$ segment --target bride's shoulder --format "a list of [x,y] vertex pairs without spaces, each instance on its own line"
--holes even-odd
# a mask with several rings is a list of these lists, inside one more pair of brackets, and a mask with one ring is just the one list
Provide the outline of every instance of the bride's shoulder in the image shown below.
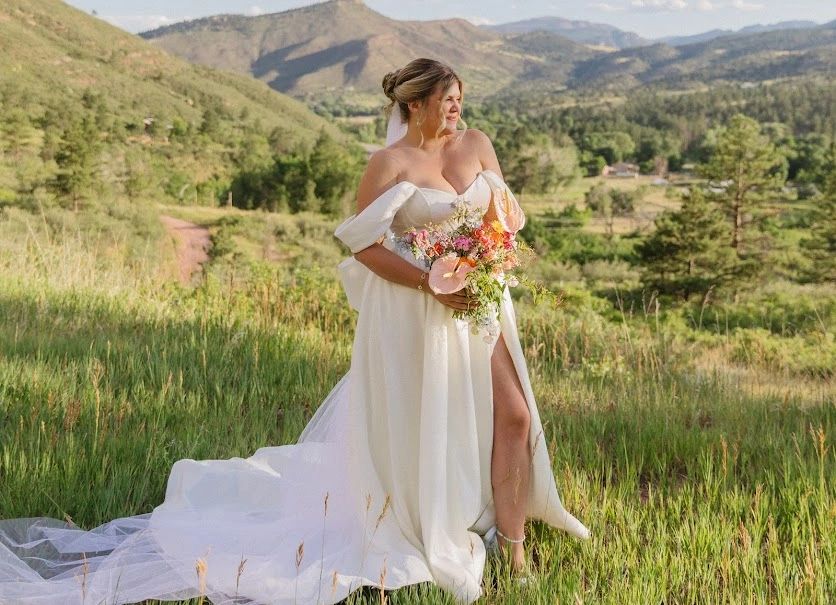
[[475,150],[480,159],[490,158],[495,156],[493,144],[489,136],[481,130],[474,128],[467,128],[464,133],[463,140],[464,144],[467,145]]
[[397,152],[390,147],[377,150],[370,155],[366,168],[360,180],[357,191],[357,200],[358,212],[396,184],[401,170],[402,161]]
[[501,176],[501,172],[493,144],[489,136],[481,130],[473,128],[468,128],[465,132],[465,143],[473,148],[483,168],[492,170]]
[[464,132],[462,138],[463,143],[478,150],[491,149],[494,147],[489,136],[481,130],[468,127]]
[[480,129],[468,127],[464,132],[464,141],[467,142],[479,144],[491,144],[491,141],[488,135],[481,130]]

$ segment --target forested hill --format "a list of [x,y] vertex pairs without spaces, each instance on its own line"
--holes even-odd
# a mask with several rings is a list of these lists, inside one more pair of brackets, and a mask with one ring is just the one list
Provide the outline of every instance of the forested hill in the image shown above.
[[[3,0],[0,9],[0,211],[6,203],[43,208],[55,204],[76,209],[91,206],[111,207],[121,201],[154,203],[166,200],[214,205],[227,197],[234,181],[255,168],[292,155],[304,164],[307,152],[319,146],[335,145],[334,158],[345,150],[356,149],[347,135],[294,99],[277,92],[250,77],[190,64],[136,37],[57,0]],[[304,170],[295,172],[300,190],[310,182]]]
[[833,75],[836,71],[836,21],[815,28],[778,30],[760,33],[729,35],[702,42],[675,47],[663,44],[627,49],[616,53],[604,54],[576,65],[570,84],[576,87],[616,86],[623,89],[650,83],[676,87],[720,81],[756,82],[801,75]]
[[[378,101],[381,75],[417,56],[436,57],[453,65],[468,83],[471,96],[485,98],[512,90],[552,91],[567,88],[587,89],[591,87],[628,89],[650,83],[672,88],[724,81],[745,82],[834,72],[836,34],[832,24],[802,30],[792,29],[730,35],[707,41],[675,47],[662,43],[610,52],[594,45],[596,38],[583,39],[559,27],[545,28],[553,30],[503,34],[459,19],[424,21],[401,21],[381,15],[358,0],[333,0],[309,6],[255,17],[221,15],[168,26],[140,34],[153,43],[192,62],[247,73],[268,83],[272,88],[304,98],[326,95],[357,97],[377,95]],[[633,44],[609,40],[614,44]]]
[[245,111],[251,118],[260,120],[265,128],[281,126],[290,138],[312,141],[321,127],[337,135],[335,130],[297,101],[273,91],[251,78],[192,65],[132,35],[57,0],[4,0],[0,5],[0,83],[4,94],[19,97],[24,106],[36,106],[34,116],[47,107],[66,113],[82,107],[83,94],[98,94],[105,98],[110,112],[124,122],[141,126],[148,117],[171,121],[176,116],[187,122],[199,124],[207,108],[235,114]]

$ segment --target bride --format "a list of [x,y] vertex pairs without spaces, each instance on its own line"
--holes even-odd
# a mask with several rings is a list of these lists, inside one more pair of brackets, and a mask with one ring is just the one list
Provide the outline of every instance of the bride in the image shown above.
[[589,532],[561,504],[517,331],[511,296],[506,288],[499,314],[499,332],[486,338],[471,333],[466,322],[452,318],[453,311],[475,303],[465,291],[437,295],[427,285],[427,267],[397,246],[393,237],[412,227],[440,221],[453,212],[453,201],[464,201],[514,232],[526,219],[504,180],[490,140],[477,129],[457,130],[462,106],[462,81],[449,67],[431,59],[417,59],[382,79],[385,93],[391,100],[387,147],[373,154],[357,190],[357,211],[334,231],[354,254],[338,266],[349,303],[358,313],[350,369],[331,390],[295,445],[259,448],[251,457],[222,460],[179,460],[172,466],[163,503],[149,513],[114,520],[88,532],[49,518],[0,520],[0,604],[134,603],[145,599],[176,600],[205,595],[215,604],[337,603],[363,584],[391,589],[420,582],[434,582],[467,604],[479,598],[487,551],[505,548],[516,573],[525,574],[524,527],[528,516],[585,539]]

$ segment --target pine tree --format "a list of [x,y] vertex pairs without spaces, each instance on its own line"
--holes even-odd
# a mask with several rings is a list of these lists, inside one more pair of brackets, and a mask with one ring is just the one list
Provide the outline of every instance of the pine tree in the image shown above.
[[687,301],[693,294],[704,294],[711,287],[719,287],[736,279],[738,265],[734,251],[728,244],[731,231],[722,214],[705,196],[700,190],[695,189],[684,199],[682,207],[676,211],[667,211],[658,216],[655,221],[656,231],[636,248],[644,267],[642,283],[663,293],[676,295]]
[[54,183],[55,188],[59,193],[69,196],[73,203],[74,210],[78,210],[80,201],[86,196],[97,181],[98,158],[101,146],[98,137],[98,132],[93,122],[86,116],[83,120],[73,122],[65,131],[55,156],[59,170]]
[[322,130],[310,154],[309,162],[315,186],[314,194],[321,202],[320,211],[331,214],[337,214],[342,210],[341,203],[344,196],[354,188],[359,176],[359,172],[355,158],[341,145]]
[[761,127],[758,122],[742,114],[737,114],[731,118],[729,126],[719,133],[716,145],[707,163],[699,167],[700,171],[718,191],[712,196],[723,205],[731,222],[731,244],[740,259],[746,258],[749,251],[744,249],[745,232],[751,222],[753,213],[770,194],[782,186],[786,179],[786,160],[765,135],[761,135]]
[[825,281],[836,282],[836,170],[831,162],[830,172],[827,179],[825,193],[816,210],[811,228],[811,237],[801,240],[801,247],[807,257],[812,261],[813,265],[807,276],[811,281]]

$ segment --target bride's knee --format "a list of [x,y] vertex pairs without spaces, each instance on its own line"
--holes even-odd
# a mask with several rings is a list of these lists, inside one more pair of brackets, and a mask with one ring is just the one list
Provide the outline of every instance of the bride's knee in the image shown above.
[[530,413],[524,401],[519,405],[510,406],[497,416],[498,428],[505,439],[516,440],[526,440],[528,437],[531,421]]

